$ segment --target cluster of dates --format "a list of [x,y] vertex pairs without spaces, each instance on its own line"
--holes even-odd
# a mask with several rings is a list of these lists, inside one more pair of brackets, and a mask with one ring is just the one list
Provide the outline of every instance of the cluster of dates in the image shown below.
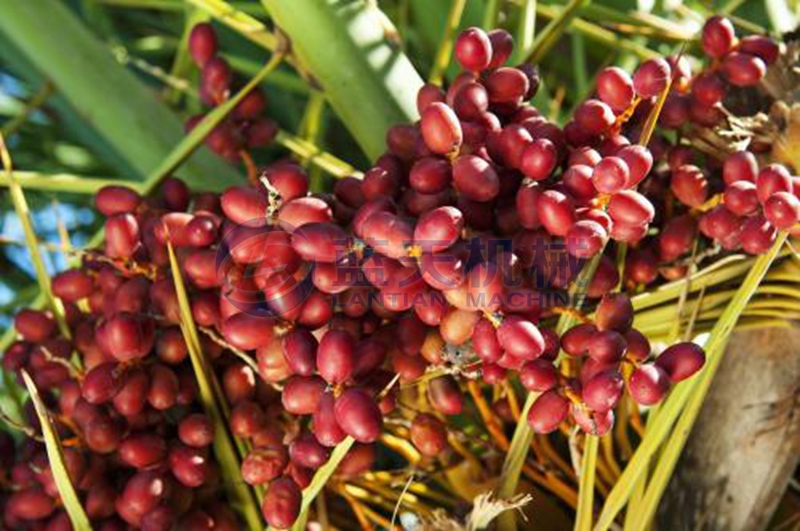
[[[669,90],[660,122],[666,128],[683,127],[674,117],[675,99],[685,98],[692,122],[704,73],[693,77],[680,58],[647,60],[632,76],[614,66],[599,73],[596,97],[581,103],[564,129],[543,117],[528,101],[539,88],[538,72],[528,65],[505,67],[514,43],[507,31],[470,28],[459,36],[454,52],[464,70],[446,90],[427,84],[418,93],[419,123],[394,126],[387,134],[387,151],[363,177],[339,179],[330,194],[309,195],[307,174],[295,162],[279,161],[268,167],[256,184],[232,187],[221,194],[191,193],[179,179],[167,179],[156,198],[144,199],[131,190],[109,186],[98,193],[96,207],[105,217],[105,249],[53,279],[53,293],[64,303],[70,338],[60,333],[51,315],[26,309],[16,319],[20,340],[2,358],[7,371],[28,371],[48,401],[68,446],[67,460],[89,517],[105,531],[130,527],[148,530],[236,528],[236,522],[220,501],[218,472],[209,448],[215,432],[199,405],[169,260],[168,243],[173,246],[187,285],[193,319],[201,332],[202,348],[230,407],[229,430],[249,447],[240,472],[244,482],[267,488],[261,509],[268,524],[279,529],[291,526],[300,512],[302,492],[334,446],[351,436],[356,442],[338,472],[354,475],[372,466],[385,419],[398,409],[398,386],[432,373],[414,392],[425,392],[428,406],[406,423],[409,438],[422,455],[434,458],[449,446],[445,416],[464,412],[461,377],[496,385],[513,376],[538,396],[526,419],[536,432],[549,433],[569,422],[594,435],[606,433],[614,423],[613,410],[625,390],[641,405],[656,404],[674,384],[696,374],[706,359],[700,346],[679,342],[656,356],[647,339],[633,328],[633,308],[627,295],[615,292],[623,279],[639,285],[682,275],[687,269],[675,261],[692,249],[698,229],[727,248],[765,253],[779,230],[793,229],[797,221],[797,178],[778,165],[759,167],[754,153],[744,151],[695,172],[699,154],[660,136],[643,146],[642,131],[659,98]],[[4,495],[6,524],[13,528],[56,529],[67,522],[46,469],[43,444],[29,437],[10,466],[15,491]],[[226,99],[231,73],[217,52],[212,28],[201,24],[191,33],[190,50],[203,71],[202,97],[213,105]],[[564,291],[594,257],[597,272],[583,290],[596,305],[594,315],[559,337],[548,323],[577,303]],[[225,129],[215,151],[233,160],[260,120],[264,99],[248,96]],[[722,55],[725,80],[735,87],[744,85],[727,64],[762,57],[770,42],[761,37],[732,42]],[[630,246],[622,278],[606,249],[609,240]],[[720,181],[728,185],[719,205],[703,208]],[[739,221],[740,230],[720,229],[727,214]],[[705,38],[704,47],[720,51],[720,36]],[[728,27],[720,21],[707,24],[710,34]],[[73,352],[81,362],[81,370],[68,365]],[[558,363],[561,350],[570,362]]]
[[[719,161],[706,161],[705,168],[701,158],[687,145],[674,146],[667,154],[670,193],[688,212],[669,219],[659,237],[659,258],[668,262],[690,252],[698,231],[727,250],[742,249],[749,254],[761,254],[767,251],[777,238],[778,231],[785,230],[797,233],[796,225],[800,217],[800,180],[781,164],[766,164],[760,167],[756,155],[769,150],[770,146],[753,143],[748,150],[734,151]],[[660,118],[660,124],[669,129],[686,128],[688,123],[712,128],[725,120],[724,101],[729,92],[757,85],[765,75],[768,67],[779,58],[780,47],[766,36],[753,35],[737,40],[733,26],[728,19],[716,16],[709,19],[704,26],[701,37],[702,47],[709,60],[703,71],[693,77],[686,63],[673,85]]]
[[[50,412],[64,447],[64,462],[83,506],[95,529],[108,531],[138,528],[149,530],[190,529],[238,530],[237,518],[223,501],[219,470],[210,452],[215,428],[200,406],[196,380],[188,359],[188,351],[179,327],[180,313],[172,280],[157,270],[167,256],[153,229],[161,218],[188,209],[190,192],[183,182],[171,178],[163,183],[160,197],[144,201],[134,192],[124,188],[106,188],[97,195],[96,208],[107,217],[108,238],[105,253],[85,255],[82,266],[54,276],[51,289],[64,307],[63,328],[49,313],[28,309],[18,312],[14,323],[19,339],[3,354],[3,369],[10,374],[28,372]],[[11,529],[70,530],[72,525],[61,504],[47,456],[34,410],[27,402],[26,417],[31,431],[20,447],[3,450],[5,484],[13,487],[3,493],[4,525]],[[226,375],[236,366],[219,358],[222,349],[209,342],[206,352]],[[205,303],[218,313],[218,301]],[[139,239],[139,233],[150,239],[147,245]]]
[[[232,162],[239,162],[243,150],[266,147],[272,142],[278,130],[275,122],[264,115],[267,105],[267,99],[260,90],[252,90],[237,105],[233,113],[207,137],[206,144],[211,151]],[[204,104],[211,108],[215,107],[229,99],[234,75],[227,60],[218,55],[218,44],[215,30],[209,23],[202,23],[194,26],[189,36],[188,48],[193,61],[201,70],[200,98]],[[206,115],[199,114],[190,118],[185,125],[187,132],[192,130]]]
[[716,16],[709,19],[704,26],[701,37],[702,48],[710,63],[700,72],[693,76],[689,62],[685,57],[672,62],[676,70],[674,81],[660,117],[660,124],[669,129],[678,129],[690,123],[702,126],[714,126],[724,121],[725,113],[723,106],[725,96],[740,89],[756,86],[767,73],[767,68],[777,60],[780,52],[779,45],[766,36],[753,35],[737,40],[732,22],[724,17]]
[[[661,400],[672,383],[688,378],[703,366],[703,350],[689,342],[672,346],[658,363],[646,363],[652,352],[646,337],[631,328],[633,309],[627,296],[609,294],[620,282],[612,261],[604,255],[588,291],[590,297],[603,297],[598,307],[597,324],[583,324],[561,337],[537,324],[553,312],[544,293],[566,287],[589,259],[602,251],[609,239],[632,244],[644,238],[655,215],[653,204],[634,188],[649,174],[655,161],[646,146],[632,145],[622,126],[638,133],[632,112],[641,101],[654,100],[670,86],[671,66],[665,59],[645,62],[632,78],[617,68],[601,73],[597,98],[582,103],[564,130],[540,116],[534,107],[524,104],[535,92],[539,82],[535,70],[502,66],[511,53],[512,39],[503,29],[487,33],[472,27],[459,36],[455,52],[465,72],[444,92],[430,84],[421,90],[418,97],[419,124],[392,128],[386,137],[389,150],[359,183],[342,180],[334,189],[338,222],[350,221],[355,237],[373,252],[354,261],[348,234],[326,227],[329,261],[338,281],[315,284],[320,290],[333,283],[343,291],[337,299],[344,312],[356,316],[366,311],[366,299],[373,312],[413,310],[423,324],[434,328],[420,344],[420,352],[429,365],[452,363],[451,351],[479,360],[482,379],[489,384],[501,383],[513,370],[527,389],[541,394],[529,412],[528,421],[537,433],[553,432],[569,415],[587,433],[604,434],[613,424],[613,410],[625,387],[621,363],[630,365],[628,388],[636,401],[649,406]],[[562,375],[555,364],[560,347],[574,356],[590,355],[577,378]],[[395,371],[408,381],[422,373],[409,371],[407,359],[392,356]],[[431,392],[432,406],[443,414],[460,413],[461,404],[449,399],[443,407]],[[369,297],[360,296],[354,263],[368,282]]]
[[609,294],[602,298],[595,313],[595,321],[577,325],[562,335],[560,345],[567,355],[584,358],[578,378],[572,379],[564,378],[550,360],[536,360],[523,366],[520,372],[520,381],[529,391],[541,393],[529,411],[528,421],[536,433],[549,433],[556,430],[569,414],[582,431],[599,436],[607,434],[614,425],[614,409],[622,396],[626,386],[630,395],[639,405],[650,406],[660,402],[673,384],[689,378],[702,368],[705,362],[705,352],[692,342],[675,343],[657,356],[653,356],[651,345],[644,335],[632,328],[633,308],[627,296],[620,294]]
[[[265,205],[269,194],[250,188],[234,188],[222,195],[191,192],[181,180],[169,178],[154,198],[145,199],[133,190],[115,186],[104,187],[95,198],[96,209],[106,218],[104,250],[85,254],[81,267],[60,273],[52,279],[52,292],[64,306],[68,334],[64,334],[49,313],[25,309],[16,316],[15,326],[20,338],[4,353],[3,368],[11,373],[28,372],[54,415],[62,440],[74,442],[66,448],[67,465],[90,520],[104,531],[132,528],[154,531],[175,529],[239,529],[237,520],[221,500],[224,496],[216,461],[210,451],[215,429],[201,406],[189,351],[181,329],[181,310],[170,267],[168,244],[173,246],[187,284],[193,320],[201,333],[202,350],[219,382],[229,409],[229,431],[252,448],[242,462],[241,479],[252,485],[269,485],[263,504],[264,516],[273,527],[288,528],[298,514],[302,489],[308,485],[315,469],[327,462],[329,450],[349,433],[358,441],[337,472],[348,477],[369,468],[376,457],[373,443],[381,433],[382,411],[393,404],[388,394],[379,407],[373,399],[392,379],[387,371],[378,371],[384,348],[376,339],[359,343],[359,385],[346,391],[343,383],[350,378],[338,352],[354,346],[362,324],[354,319],[337,327],[330,296],[307,294],[292,314],[296,293],[282,294],[280,273],[290,274],[301,262],[291,245],[291,234],[277,226],[278,218],[248,218],[248,224],[241,217],[251,198]],[[59,529],[70,522],[60,506],[42,442],[30,437],[16,455],[8,454],[14,490],[4,501],[6,521],[12,528]],[[269,167],[263,182],[287,204],[276,212],[291,213],[292,198],[308,201],[308,177],[298,165],[284,160]],[[301,422],[302,416],[314,414],[313,433]],[[36,417],[29,408],[28,423],[38,432]],[[311,333],[329,329],[320,344]],[[330,385],[337,384],[335,406]],[[272,387],[280,381],[282,392]]]

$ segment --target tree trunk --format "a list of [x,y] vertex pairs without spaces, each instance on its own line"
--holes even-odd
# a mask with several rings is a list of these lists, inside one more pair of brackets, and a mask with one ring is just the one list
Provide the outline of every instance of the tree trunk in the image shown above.
[[664,530],[724,530],[745,531],[765,529],[784,492],[797,464],[800,453],[800,329],[770,328],[734,334],[702,410],[664,497],[657,516],[658,528]]

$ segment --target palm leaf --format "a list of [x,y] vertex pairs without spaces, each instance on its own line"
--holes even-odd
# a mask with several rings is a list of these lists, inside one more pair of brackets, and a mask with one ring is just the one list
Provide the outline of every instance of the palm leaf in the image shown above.
[[550,22],[536,37],[526,57],[524,62],[529,63],[539,63],[567,29],[577,14],[578,9],[588,4],[592,0],[571,0]]
[[[32,0],[23,2],[0,2],[0,30],[39,72],[46,73],[56,87],[58,92],[127,164],[134,173],[126,176],[141,179],[159,165],[184,136],[181,124],[166,105],[157,101],[152,92],[117,62],[107,48],[90,33],[64,3],[45,0]],[[240,178],[223,160],[204,150],[189,159],[181,174],[189,183],[208,189],[221,189]]]
[[591,531],[594,502],[595,479],[597,456],[599,437],[592,435],[586,435],[584,451],[581,462],[578,505],[574,529],[577,531]]
[[[617,33],[582,18],[574,18],[566,31],[573,31],[583,34],[586,38],[598,43],[602,44],[611,49],[630,52],[642,59],[648,59],[659,57],[658,53],[629,38],[622,36]],[[537,6],[537,14],[551,21],[558,19],[563,11],[553,5],[546,5],[539,3]]]
[[393,124],[411,122],[417,117],[416,94],[423,82],[407,58],[387,37],[396,34],[387,17],[376,7],[368,3],[337,0],[296,0],[289,2],[278,0],[262,0],[274,21],[290,37],[293,52],[303,67],[323,89],[332,108],[342,120],[364,152],[373,160],[385,151],[384,139],[386,132]]
[[463,15],[466,4],[466,0],[451,0],[450,8],[444,29],[434,61],[434,63],[428,78],[428,82],[438,85],[442,85],[444,74],[450,62],[453,48],[456,31],[461,23],[461,19]]
[[194,321],[188,296],[186,291],[179,264],[172,245],[168,242],[170,266],[180,308],[181,320],[180,326],[185,340],[198,386],[200,401],[206,413],[214,424],[214,452],[219,463],[223,481],[230,494],[235,506],[243,517],[250,531],[255,531],[262,528],[260,513],[252,490],[241,480],[239,459],[234,445],[228,432],[222,409],[216,399],[206,358],[203,353],[197,329]]
[[334,449],[325,465],[319,468],[308,487],[304,489],[300,515],[292,528],[292,531],[305,531],[309,507],[316,497],[322,490],[339,465],[355,442],[353,438],[348,436],[341,442]]
[[512,59],[512,63],[516,63],[523,62],[526,57],[531,54],[536,43],[535,39],[536,35],[535,26],[536,26],[537,0],[523,0],[520,15],[516,38],[516,43]]
[[285,131],[279,131],[276,137],[275,141],[292,152],[305,162],[315,166],[326,171],[337,178],[354,177],[361,179],[363,177],[363,173],[344,161],[327,152],[323,151],[311,142],[300,137],[291,134]]
[[[700,375],[677,385],[660,409],[656,421],[648,429],[641,443],[607,498],[595,529],[601,531],[608,529],[629,498],[639,478],[646,474],[652,457],[664,441],[668,440],[667,451],[658,463],[654,478],[659,478],[659,484],[648,486],[650,501],[646,490],[645,503],[650,506],[657,503],[686,440],[724,353],[724,348],[744,309],[757,289],[787,238],[783,232],[767,254],[758,257],[734,296],[714,326],[706,343],[707,363]],[[681,419],[676,430],[671,429],[680,415]]]
[[64,460],[62,446],[46,407],[39,394],[35,384],[27,372],[23,369],[22,376],[39,420],[44,438],[46,451],[54,480],[63,504],[74,529],[78,531],[91,531],[90,521],[83,508],[69,476]]
[[39,172],[21,171],[15,171],[12,179],[5,175],[0,175],[0,187],[12,188],[17,185],[25,190],[33,190],[47,192],[80,194],[91,195],[96,194],[98,190],[106,186],[114,185],[125,186],[132,189],[138,190],[142,188],[142,183],[135,181],[127,181],[118,179],[99,177],[93,177],[64,173],[56,173],[48,174]]
[[49,274],[45,266],[31,217],[27,201],[23,190],[19,183],[14,177],[11,157],[3,138],[0,134],[0,155],[5,173],[5,179],[8,183],[11,199],[18,218],[24,231],[26,244],[31,258],[41,292],[44,296],[45,302],[57,323],[60,331],[65,337],[69,338],[71,333],[65,319],[63,306],[52,294]]

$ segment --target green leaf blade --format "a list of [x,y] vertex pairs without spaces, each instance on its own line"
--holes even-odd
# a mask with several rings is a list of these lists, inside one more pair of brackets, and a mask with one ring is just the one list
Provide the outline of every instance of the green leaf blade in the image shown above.
[[317,471],[308,487],[304,489],[300,515],[292,528],[292,531],[305,531],[309,507],[318,494],[320,493],[341,462],[347,454],[355,442],[353,438],[348,436],[340,443],[333,450],[328,461]]
[[92,528],[89,519],[84,510],[69,476],[64,460],[63,449],[52,422],[51,418],[34,382],[28,373],[23,369],[22,376],[41,425],[47,455],[55,483],[65,509],[75,531],[91,531]]
[[5,180],[8,184],[10,195],[14,209],[22,226],[26,243],[34,268],[41,293],[57,324],[61,333],[68,338],[72,336],[65,319],[63,306],[60,301],[54,297],[51,288],[50,276],[45,265],[39,245],[39,241],[34,229],[30,211],[23,188],[14,176],[10,154],[5,143],[5,139],[0,134],[0,156],[5,172]]
[[13,179],[5,175],[0,175],[0,187],[6,187],[10,189],[14,186],[14,181],[25,190],[33,190],[45,192],[78,194],[91,195],[96,194],[99,189],[110,185],[123,186],[139,191],[141,187],[141,182],[99,177],[93,177],[63,173],[54,173],[50,174],[38,172],[24,171],[14,171]]
[[[786,241],[788,235],[782,232],[767,254],[758,257],[747,275],[711,331],[705,347],[708,362],[699,376],[677,384],[660,409],[656,421],[648,425],[645,435],[636,451],[606,499],[595,530],[602,531],[610,528],[619,512],[623,509],[641,477],[647,473],[650,461],[669,435],[668,446],[671,450],[657,466],[663,469],[656,477],[662,478],[656,488],[663,492],[669,475],[664,473],[667,467],[673,467],[683,445],[687,438],[724,353],[724,348],[742,313]],[[681,420],[675,430],[671,430],[680,416]],[[691,400],[691,409],[683,410]],[[650,494],[652,500],[656,494]]]
[[218,461],[225,485],[250,531],[257,531],[263,527],[260,511],[253,492],[241,479],[239,457],[227,428],[220,404],[217,401],[206,360],[203,354],[197,329],[194,320],[179,263],[172,245],[168,242],[167,246],[171,271],[179,304],[181,319],[180,325],[189,354],[193,370],[198,386],[200,401],[207,415],[211,418],[214,429],[213,449]]
[[581,463],[578,505],[576,518],[574,527],[575,531],[591,531],[594,503],[594,497],[596,466],[599,441],[599,437],[592,435],[586,435],[585,445]]
[[589,4],[592,0],[571,0],[550,22],[536,37],[527,54],[524,62],[536,64],[542,61],[545,56],[567,29],[577,15],[579,9]]
[[[127,163],[127,169],[135,173],[124,177],[142,179],[155,169],[184,135],[182,125],[175,114],[163,103],[158,101],[153,92],[117,61],[106,45],[97,39],[69,8],[67,3],[44,0],[27,0],[23,2],[0,2],[0,31],[25,57],[37,72],[47,76],[56,88],[56,94],[67,102],[90,128],[98,133],[115,154]],[[231,166],[207,150],[202,150],[188,160],[180,175],[189,183],[203,189],[220,190],[241,178]]]
[[366,155],[374,160],[385,151],[385,134],[395,124],[412,122],[417,119],[416,94],[424,82],[398,46],[390,41],[397,32],[384,14],[371,3],[330,0],[261,0],[276,24],[291,39],[292,53],[298,57],[300,63],[325,92],[328,101]]

